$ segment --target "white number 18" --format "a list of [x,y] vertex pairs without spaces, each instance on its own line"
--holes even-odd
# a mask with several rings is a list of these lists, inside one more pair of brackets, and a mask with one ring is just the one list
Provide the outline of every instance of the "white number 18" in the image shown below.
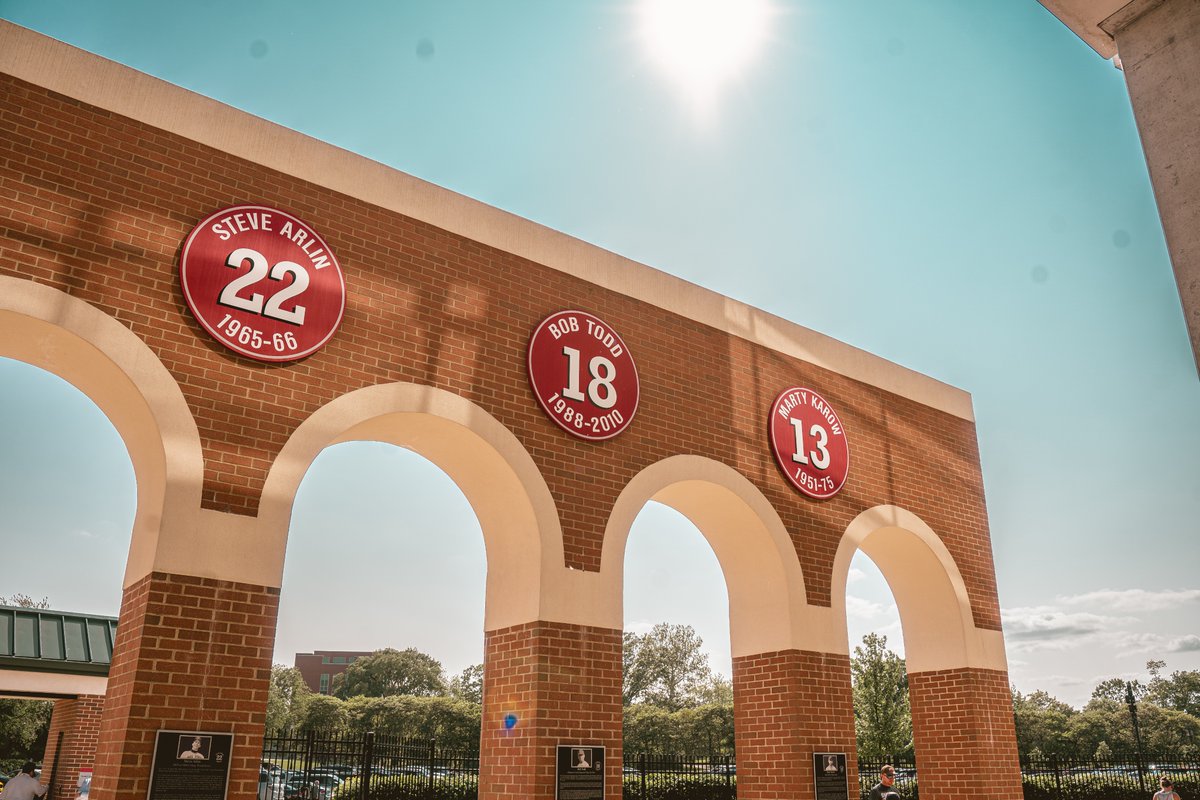
[[580,390],[580,350],[563,346],[563,353],[568,359],[567,385],[560,394],[565,398],[578,401],[589,400],[595,406],[602,409],[612,408],[617,403],[617,392],[613,385],[616,375],[615,365],[604,356],[595,356],[589,361],[588,370],[592,378],[587,387],[586,397]]

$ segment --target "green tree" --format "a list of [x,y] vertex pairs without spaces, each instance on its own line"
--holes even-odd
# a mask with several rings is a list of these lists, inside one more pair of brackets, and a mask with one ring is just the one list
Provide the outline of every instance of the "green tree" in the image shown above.
[[450,681],[449,690],[451,696],[481,706],[483,695],[484,668],[482,664],[478,664],[467,667]]
[[696,694],[702,705],[727,706],[731,711],[733,706],[733,690],[731,681],[718,673],[712,673],[708,680],[698,687]]
[[345,701],[332,696],[313,694],[306,705],[301,726],[305,730],[311,730],[326,733],[340,733],[346,729],[349,719]]
[[626,753],[648,752],[653,753],[687,754],[695,756],[706,756],[732,752],[734,741],[733,709],[731,705],[705,705],[673,711],[647,703],[638,703],[624,708],[623,746]]
[[1148,700],[1163,708],[1187,713],[1200,718],[1200,671],[1175,671],[1167,678],[1162,677],[1161,672],[1166,666],[1164,661],[1148,661],[1146,667],[1151,676],[1147,689],[1146,696]]
[[625,633],[623,644],[623,703],[627,705],[644,702],[672,711],[701,704],[704,698],[702,690],[711,680],[707,654],[702,651],[702,640],[691,626],[660,623],[644,634]]
[[640,703],[626,706],[623,715],[623,749],[627,752],[675,753],[679,750],[680,733],[678,723],[667,709],[648,704]]
[[266,729],[268,733],[276,733],[296,729],[303,724],[308,703],[314,693],[307,685],[298,669],[277,664],[272,667],[269,689],[266,718]]
[[474,749],[479,747],[481,722],[481,706],[464,700],[446,696],[420,697],[408,695],[393,695],[385,697],[358,696],[346,701],[345,705],[350,729],[357,733],[371,730],[378,733],[435,740],[442,746],[461,749]]
[[875,759],[912,752],[912,729],[905,661],[888,649],[886,636],[872,633],[864,637],[862,645],[856,647],[851,662],[856,735],[860,757]]
[[53,701],[0,699],[0,760],[22,761],[29,759],[40,760],[45,749],[54,703]]
[[432,696],[446,694],[447,687],[441,664],[434,658],[413,648],[400,651],[390,648],[386,648],[354,661],[345,672],[335,678],[333,695],[343,699],[357,696],[378,697],[397,695]]
[[711,755],[732,753],[734,748],[734,727],[733,706],[731,702],[727,704],[707,704],[678,711],[673,716],[677,718],[682,728],[682,745],[685,752],[698,755]]
[[[1091,696],[1093,700],[1107,700],[1119,703],[1125,703],[1127,692],[1127,682],[1123,679],[1114,677],[1103,681],[1094,688]],[[1135,680],[1131,682],[1135,698],[1140,701],[1145,692],[1145,688],[1139,681]]]
[[1068,727],[1072,716],[1078,713],[1069,705],[1040,690],[1024,696],[1013,688],[1013,706],[1019,752],[1028,754],[1037,751],[1045,753],[1063,753],[1073,749],[1068,734]]
[[1128,709],[1123,702],[1102,697],[1092,699],[1081,711],[1070,719],[1067,728],[1067,735],[1071,751],[1079,753],[1094,753],[1102,742],[1107,743],[1111,749],[1123,752],[1132,752],[1134,744]]

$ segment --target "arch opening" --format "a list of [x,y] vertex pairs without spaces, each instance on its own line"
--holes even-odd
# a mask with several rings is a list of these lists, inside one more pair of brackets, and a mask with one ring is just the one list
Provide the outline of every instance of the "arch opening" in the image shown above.
[[895,600],[903,634],[904,650],[909,673],[966,667],[1006,668],[1000,632],[976,629],[966,585],[951,554],[939,536],[915,514],[897,506],[879,506],[863,512],[847,527],[835,558],[832,589],[842,629],[846,627],[845,599],[851,562],[859,550],[878,566]]
[[734,747],[732,664],[729,646],[729,604],[720,565],[700,530],[678,511],[650,500],[634,520],[624,562],[624,596],[623,743],[627,753],[689,753],[700,757],[732,754]]
[[134,521],[137,490],[133,465],[120,435],[98,405],[64,379],[41,368],[8,358],[0,358],[0,443],[0,507],[5,509],[0,536],[13,568],[7,571],[3,596],[25,595],[35,601],[45,600],[54,608],[115,617],[120,607],[122,582]]
[[125,326],[92,305],[52,288],[0,275],[0,357],[14,359],[58,376],[83,394],[103,413],[121,440],[133,471],[136,488],[131,540],[124,572],[125,587],[164,565],[162,558],[163,531],[190,519],[199,503],[202,477],[202,459],[199,435],[187,403],[174,379],[150,348]]
[[[345,703],[327,702],[306,719],[311,703],[289,703],[283,694],[268,709],[267,731],[272,733],[320,721],[328,724],[338,712],[344,723],[369,721],[375,732],[435,739],[444,747],[472,749],[478,745],[483,643],[483,624],[486,569],[480,524],[460,488],[432,462],[409,449],[375,441],[347,441],[325,447],[313,461],[296,493],[282,581],[273,673],[282,687],[299,677],[317,694],[342,696]],[[403,653],[406,679],[385,690],[358,676],[344,687],[350,665],[385,649]],[[397,705],[369,699],[393,692],[426,700]],[[461,679],[464,673],[476,678],[468,685]],[[294,665],[300,674],[285,672]]]
[[[336,637],[339,642],[367,642],[351,648],[359,656],[386,647],[403,652],[411,647],[452,667],[444,677],[479,678],[484,660],[482,634],[540,619],[543,576],[552,567],[562,568],[562,551],[557,516],[550,494],[529,456],[510,431],[476,405],[457,395],[413,383],[367,387],[340,397],[318,410],[296,430],[274,463],[265,486],[259,520],[264,534],[275,541],[281,561],[286,547],[295,551],[297,568],[316,559],[307,569],[330,570],[322,531],[343,518],[338,509],[352,508],[358,525],[367,529],[355,544],[373,564],[348,571],[343,580],[360,580],[364,601],[379,607],[391,598],[396,615],[416,622],[373,633],[359,626]],[[441,574],[441,597],[460,587],[457,616],[448,620],[440,614],[429,591],[396,593],[378,565],[407,560],[411,578],[430,588]],[[296,627],[307,624],[303,608],[304,581],[288,566],[281,595],[279,655],[287,657]],[[423,508],[424,538],[405,536],[391,542],[383,531],[410,522],[414,508]],[[345,485],[347,457],[360,462],[353,472],[364,486]],[[338,680],[332,670],[324,690],[333,693],[339,680],[348,682],[344,694],[352,693],[350,672]],[[433,637],[432,628],[456,621],[465,631]],[[350,655],[319,644],[333,658],[350,659]],[[412,497],[415,484],[425,496]],[[444,662],[447,646],[454,653]],[[444,550],[452,542],[455,553]]]

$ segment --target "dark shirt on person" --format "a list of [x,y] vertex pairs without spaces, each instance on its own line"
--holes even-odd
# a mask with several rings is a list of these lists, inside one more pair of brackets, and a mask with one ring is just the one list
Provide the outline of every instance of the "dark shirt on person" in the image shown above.
[[872,788],[869,794],[869,800],[901,800],[899,793],[894,786],[886,786],[881,782]]

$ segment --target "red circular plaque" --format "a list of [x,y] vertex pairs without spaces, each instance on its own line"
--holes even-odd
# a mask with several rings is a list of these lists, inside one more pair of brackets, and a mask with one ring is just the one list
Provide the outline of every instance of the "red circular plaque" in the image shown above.
[[821,396],[807,388],[795,387],[784,390],[777,398],[771,409],[768,427],[772,451],[783,473],[800,492],[815,499],[829,499],[842,488],[848,475],[849,451],[847,436],[838,415]]
[[327,244],[310,226],[286,212],[267,207],[247,205],[221,209],[196,226],[184,243],[180,261],[180,282],[187,304],[200,325],[227,348],[250,358],[271,363],[299,360],[315,352],[329,340],[341,322],[345,304],[345,285],[341,269]]
[[627,428],[636,412],[639,398],[639,384],[636,366],[624,342],[608,325],[593,315],[578,310],[568,310],[555,313],[543,320],[530,339],[527,363],[531,385],[539,404],[555,423],[572,435],[588,440],[599,441],[614,437]]

